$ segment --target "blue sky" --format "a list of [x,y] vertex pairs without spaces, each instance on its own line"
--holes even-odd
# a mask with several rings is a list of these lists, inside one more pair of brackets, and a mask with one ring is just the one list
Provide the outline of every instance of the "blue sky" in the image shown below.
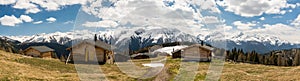
[[[10,26],[0,25],[0,29],[1,35],[30,35],[42,33],[49,33],[58,31],[63,32],[70,31],[73,27],[73,22],[75,21],[78,10],[80,7],[80,5],[73,5],[69,6],[66,6],[60,10],[54,11],[48,11],[44,10],[41,12],[37,13],[25,14],[31,17],[34,21],[32,22],[42,21],[44,22],[40,24],[34,24],[31,22],[27,23],[28,22],[24,22],[15,26]],[[20,15],[24,15],[25,11],[26,10],[19,9],[15,9],[11,7],[13,5],[2,5],[0,8],[1,14],[0,12],[0,17],[2,17],[5,15],[9,15],[9,16],[13,15],[17,17],[20,17]],[[56,21],[52,23],[48,23],[46,19],[52,17],[56,19]],[[70,23],[65,23],[68,22]]]
[[[86,4],[86,0],[76,0],[61,2],[53,0],[49,0],[49,2],[41,2],[34,0],[26,0],[28,1],[21,0],[17,1],[13,0],[9,1],[5,0],[0,0],[0,35],[32,35],[42,33],[65,32],[72,31],[77,15],[78,11],[82,5],[86,5],[91,6],[91,5]],[[215,1],[209,2],[207,1],[203,1],[204,4],[196,4],[204,9],[210,9],[216,12],[215,14],[217,15],[216,19],[212,16],[208,17],[203,11],[202,15],[207,17],[207,22],[213,22],[217,20],[222,20],[224,25],[223,26],[229,27],[230,30],[245,31],[253,30],[259,28],[276,27],[280,26],[293,28],[298,30],[299,25],[300,21],[300,0],[276,0],[270,1],[251,0],[247,0],[240,2],[233,0],[227,0]],[[82,16],[88,14],[81,14],[81,17],[87,19],[92,19],[90,20],[83,20],[81,24],[86,23],[83,21],[89,21],[89,25],[84,26],[94,27],[90,25],[98,19],[94,19],[91,17],[97,17],[95,12],[91,14],[92,10],[82,10],[82,12],[91,13],[89,14],[93,16]],[[122,22],[111,18],[113,19],[108,19],[104,17],[98,17],[101,21],[103,19],[107,22],[99,22],[95,24],[101,23],[110,26],[120,26],[120,23],[115,24],[115,22]],[[186,8],[177,5],[184,5],[180,4],[178,0],[164,0],[163,2],[168,1],[173,3],[165,5],[168,7],[185,10]],[[20,18],[21,15],[26,16],[32,18],[28,20]],[[118,7],[118,4],[111,4],[111,2],[106,2],[103,4],[110,4]],[[14,23],[4,21],[9,18],[12,19]],[[205,8],[208,5],[216,8]],[[120,13],[111,12],[108,14],[120,14]],[[47,3],[52,3],[52,5],[48,5]],[[100,28],[108,28],[106,27],[97,27]],[[256,2],[258,4],[252,4]],[[127,13],[125,11],[121,13]],[[254,30],[257,31],[262,31],[260,30]],[[265,29],[269,31],[271,30]]]
[[[294,8],[296,9],[290,9],[294,11],[292,12],[288,12],[284,14],[264,14],[260,16],[250,17],[245,17],[238,15],[237,15],[232,12],[225,11],[224,8],[220,7],[219,8],[221,11],[222,12],[221,17],[226,20],[226,24],[228,25],[232,25],[232,23],[236,21],[249,22],[254,21],[261,22],[257,24],[258,26],[256,27],[260,27],[264,24],[277,24],[275,23],[290,24],[300,13],[300,7]],[[263,17],[266,19],[264,20],[260,20],[261,17]]]

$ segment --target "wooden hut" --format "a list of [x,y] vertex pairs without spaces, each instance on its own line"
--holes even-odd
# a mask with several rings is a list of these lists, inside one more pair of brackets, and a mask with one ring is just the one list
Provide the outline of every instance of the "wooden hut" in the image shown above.
[[54,55],[54,50],[46,46],[31,46],[27,48],[23,51],[22,50],[22,54],[29,56],[36,57],[46,58],[50,58],[54,57],[55,53]]
[[172,53],[172,57],[175,58],[184,58],[184,60],[188,60],[203,61],[210,61],[212,56],[212,52],[213,48],[211,47],[199,44],[195,44],[193,45],[192,45],[188,47],[173,51]]
[[70,47],[66,49],[70,51],[70,55],[68,56],[67,61],[71,61],[84,62],[97,62],[103,64],[107,63],[108,64],[113,64],[114,62],[114,53],[111,45],[108,44],[104,42],[97,40],[98,41],[90,40],[84,40],[80,42],[76,44],[75,44],[71,47]]

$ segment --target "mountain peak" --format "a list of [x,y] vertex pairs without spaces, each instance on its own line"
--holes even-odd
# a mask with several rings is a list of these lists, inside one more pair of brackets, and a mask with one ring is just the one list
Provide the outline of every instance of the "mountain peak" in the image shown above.
[[[292,43],[274,36],[269,35],[255,34],[250,34],[243,32],[241,32],[226,34],[226,32],[216,32],[201,34],[201,33],[196,36],[191,35],[183,32],[178,29],[174,28],[159,28],[155,27],[157,28],[142,28],[122,29],[105,31],[101,31],[95,32],[84,30],[80,31],[66,32],[58,32],[46,34],[44,33],[36,35],[30,36],[9,36],[6,38],[17,40],[23,43],[39,42],[58,43],[63,45],[68,44],[70,44],[71,41],[76,40],[89,39],[93,39],[95,34],[97,34],[97,38],[110,44],[119,45],[127,45],[124,43],[131,42],[132,42],[132,46],[137,48],[133,49],[138,49],[149,45],[166,43],[173,42],[190,42],[199,43],[201,40],[208,43],[213,43],[213,41],[215,41],[226,40],[227,48],[230,49],[235,47],[245,49],[249,49],[249,50],[263,47],[267,51],[275,49],[283,49],[292,48],[299,44],[295,43]],[[256,49],[259,50],[261,49]]]

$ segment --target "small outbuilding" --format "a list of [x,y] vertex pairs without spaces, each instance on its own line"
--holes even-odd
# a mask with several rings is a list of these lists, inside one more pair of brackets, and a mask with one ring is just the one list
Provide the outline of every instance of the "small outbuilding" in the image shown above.
[[114,57],[113,46],[110,45],[102,41],[98,40],[97,41],[91,40],[84,40],[80,42],[76,44],[75,44],[71,47],[70,47],[66,49],[70,51],[69,57],[68,55],[67,61],[87,62],[97,62],[103,64],[107,63],[108,64],[113,64],[114,62]]
[[176,50],[172,52],[172,58],[183,58],[185,60],[203,61],[211,61],[212,53],[213,48],[205,45],[197,44],[196,44],[180,49]]
[[25,55],[34,57],[47,58],[53,58],[55,54],[54,55],[54,50],[46,46],[31,46],[27,48],[23,51],[21,52]]

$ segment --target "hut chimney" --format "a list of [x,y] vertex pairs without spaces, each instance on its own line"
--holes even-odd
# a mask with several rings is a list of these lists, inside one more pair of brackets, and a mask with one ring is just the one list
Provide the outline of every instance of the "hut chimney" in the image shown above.
[[174,47],[172,52],[176,51],[175,50]]
[[95,34],[94,37],[94,41],[97,41],[97,34]]

